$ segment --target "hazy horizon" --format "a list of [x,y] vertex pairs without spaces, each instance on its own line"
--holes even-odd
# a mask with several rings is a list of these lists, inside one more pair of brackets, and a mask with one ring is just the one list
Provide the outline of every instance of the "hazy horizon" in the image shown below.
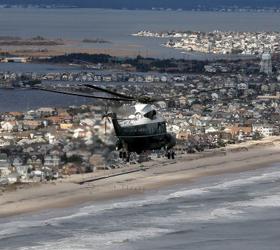
[[188,0],[183,1],[181,0],[144,0],[140,1],[120,0],[105,0],[101,1],[95,0],[25,0],[23,3],[22,0],[0,0],[0,5],[6,5],[10,6],[15,5],[19,5],[23,6],[30,5],[39,5],[43,6],[47,5],[60,6],[78,7],[93,8],[106,8],[119,9],[123,8],[132,9],[143,9],[160,8],[183,9],[187,10],[200,8],[201,9],[208,9],[233,8],[231,7],[240,8],[280,8],[280,0],[265,0],[267,1],[259,0],[217,0],[198,0],[194,1]]

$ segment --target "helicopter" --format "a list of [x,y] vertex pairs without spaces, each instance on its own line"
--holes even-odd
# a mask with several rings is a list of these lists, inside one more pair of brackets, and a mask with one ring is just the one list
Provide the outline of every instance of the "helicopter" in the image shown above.
[[[105,121],[105,132],[106,130],[106,125],[107,121],[112,122],[117,139],[116,148],[119,152],[119,157],[129,162],[131,153],[135,153],[139,154],[149,151],[165,149],[167,151],[172,149],[176,144],[176,137],[167,132],[166,121],[156,110],[152,104],[160,100],[156,98],[152,98],[148,96],[135,96],[123,94],[97,86],[89,84],[84,85],[79,85],[80,89],[68,91],[56,89],[57,88],[35,87],[33,89],[63,94],[105,100],[114,102],[131,103],[131,102],[135,103],[133,106],[134,113],[127,118],[119,118],[117,112],[107,112],[102,116]],[[86,93],[84,93],[89,90],[99,91],[112,96],[113,97],[105,96],[98,96]],[[87,90],[81,92],[81,88]]]

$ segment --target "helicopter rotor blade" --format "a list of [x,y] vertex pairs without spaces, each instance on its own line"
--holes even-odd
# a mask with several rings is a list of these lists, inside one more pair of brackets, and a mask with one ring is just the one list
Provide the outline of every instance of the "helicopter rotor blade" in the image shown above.
[[54,89],[42,88],[38,87],[34,87],[31,89],[37,90],[49,92],[57,93],[66,95],[77,96],[89,98],[105,100],[117,101],[130,102],[135,101],[134,99],[122,98],[109,97],[95,96],[89,94],[83,93],[74,92]]
[[120,98],[126,98],[132,100],[137,101],[141,103],[146,103],[146,104],[151,103],[158,102],[156,101],[164,100],[163,98],[159,99],[159,100],[155,98],[147,96],[130,96],[115,92],[115,91],[105,89],[94,85],[86,84],[84,86],[100,91],[116,96]]
[[116,96],[122,98],[131,99],[135,100],[136,99],[135,97],[126,95],[119,93],[116,92],[111,90],[105,89],[101,87],[95,86],[96,85],[84,84],[86,85],[82,85],[87,87],[89,88],[97,90],[103,92]]

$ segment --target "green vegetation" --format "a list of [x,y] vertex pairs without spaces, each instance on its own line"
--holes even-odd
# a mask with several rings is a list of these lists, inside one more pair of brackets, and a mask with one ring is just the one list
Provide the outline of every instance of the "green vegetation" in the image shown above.
[[35,86],[36,85],[40,85],[41,84],[41,80],[27,80],[23,82],[26,87],[27,85],[31,87]]
[[60,56],[56,56],[49,59],[43,60],[49,63],[57,63],[61,64],[65,63],[70,64],[70,63],[83,64],[87,63],[90,64],[96,64],[100,63],[111,68],[114,67],[119,67],[124,65],[127,67],[129,66],[134,68],[135,71],[144,72],[152,71],[164,73],[198,73],[203,71],[205,65],[209,62],[205,61],[190,60],[176,59],[166,59],[146,58],[139,56],[135,58],[119,57],[115,57],[105,54],[93,54],[77,53]]
[[67,157],[66,155],[62,157],[62,161],[66,163],[71,163],[82,164],[83,162],[83,160],[81,156],[77,155],[73,155],[69,157]]
[[257,131],[253,133],[252,139],[255,140],[260,140],[264,138],[262,134],[258,131]]

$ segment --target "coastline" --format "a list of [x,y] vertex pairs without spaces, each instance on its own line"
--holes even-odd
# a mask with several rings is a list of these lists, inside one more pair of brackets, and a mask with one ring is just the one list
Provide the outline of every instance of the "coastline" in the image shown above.
[[[115,170],[84,175],[74,175],[59,182],[44,184],[39,184],[35,187],[21,188],[16,191],[4,192],[0,197],[0,218],[21,214],[30,213],[51,209],[64,208],[79,205],[83,203],[114,199],[135,195],[142,194],[148,191],[156,190],[173,186],[179,184],[187,184],[206,176],[220,175],[228,173],[232,173],[243,172],[268,167],[272,164],[280,162],[280,137],[271,137],[260,141],[243,143],[235,145],[231,145],[223,149],[209,151],[197,154],[189,155],[180,155],[173,161],[162,159],[144,163],[145,171],[133,171],[140,168],[140,164]],[[106,175],[108,178],[86,183],[82,185],[77,183]],[[120,175],[116,175],[124,171],[132,172]],[[115,175],[114,177],[110,177],[110,175]]]

